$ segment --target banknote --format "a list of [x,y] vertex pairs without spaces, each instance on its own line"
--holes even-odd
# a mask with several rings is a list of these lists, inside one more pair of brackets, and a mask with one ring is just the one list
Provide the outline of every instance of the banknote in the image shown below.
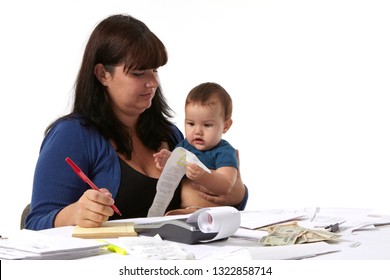
[[262,245],[271,246],[277,246],[298,244],[315,242],[322,241],[332,241],[338,238],[340,235],[324,230],[316,229],[316,230],[304,228],[299,226],[297,222],[291,222],[293,223],[275,225],[269,226],[266,230],[270,233],[266,236],[262,237],[259,241]]

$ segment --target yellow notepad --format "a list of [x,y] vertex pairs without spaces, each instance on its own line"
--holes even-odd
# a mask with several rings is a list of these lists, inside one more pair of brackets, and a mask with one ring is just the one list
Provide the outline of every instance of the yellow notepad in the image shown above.
[[72,237],[89,238],[114,238],[128,236],[137,236],[137,234],[134,230],[134,223],[130,222],[105,222],[101,227],[93,228],[86,228],[78,226],[75,226],[74,231],[73,229]]

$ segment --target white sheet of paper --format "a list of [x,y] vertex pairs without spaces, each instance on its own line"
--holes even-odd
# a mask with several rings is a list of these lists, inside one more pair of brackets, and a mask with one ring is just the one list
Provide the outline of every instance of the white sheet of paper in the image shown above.
[[312,219],[316,212],[316,208],[303,208],[301,209],[286,209],[288,210],[280,209],[275,209],[259,211],[247,211],[241,214],[241,219],[242,219],[241,223],[241,227],[251,229],[253,229],[293,220],[297,220]]
[[0,258],[9,259],[74,259],[82,257],[94,255],[100,253],[103,244],[95,240],[84,239],[67,237],[50,235],[37,231],[23,229],[8,238],[8,239],[0,241]]
[[127,254],[139,259],[158,260],[180,260],[193,259],[196,257],[191,253],[187,253],[176,243],[163,240],[157,235],[153,237],[142,236],[134,238],[135,237],[123,237],[119,238],[122,247],[126,249]]

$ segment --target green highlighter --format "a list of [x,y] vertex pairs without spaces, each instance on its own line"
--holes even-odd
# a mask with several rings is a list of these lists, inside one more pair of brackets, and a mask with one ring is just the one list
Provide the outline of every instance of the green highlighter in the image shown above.
[[127,255],[127,254],[126,250],[114,244],[108,242],[104,240],[97,240],[106,244],[107,245],[102,247],[102,248],[110,251],[116,253],[123,255]]
[[122,255],[126,255],[127,254],[126,250],[116,245],[112,244],[108,244],[108,246],[103,247],[107,249],[108,249],[108,250]]

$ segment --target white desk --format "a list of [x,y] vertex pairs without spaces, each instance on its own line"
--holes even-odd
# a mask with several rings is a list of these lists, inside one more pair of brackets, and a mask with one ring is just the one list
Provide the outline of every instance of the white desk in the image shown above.
[[[257,260],[298,259],[323,260],[321,259],[358,260],[390,260],[390,225],[383,225],[375,228],[355,231],[354,233],[342,237],[339,241],[329,244],[324,242],[285,246],[278,246],[270,247],[261,245],[254,240],[232,237],[226,240],[197,245],[190,245],[178,243],[181,247],[187,251],[192,252],[197,256],[197,252],[207,247],[209,251],[211,246],[214,251],[227,247],[235,248],[244,255],[246,251],[249,258]],[[71,236],[73,227],[63,227],[43,231],[50,234],[65,236]],[[130,257],[113,253],[90,257],[93,258],[116,259]],[[237,258],[243,258],[238,253]]]

